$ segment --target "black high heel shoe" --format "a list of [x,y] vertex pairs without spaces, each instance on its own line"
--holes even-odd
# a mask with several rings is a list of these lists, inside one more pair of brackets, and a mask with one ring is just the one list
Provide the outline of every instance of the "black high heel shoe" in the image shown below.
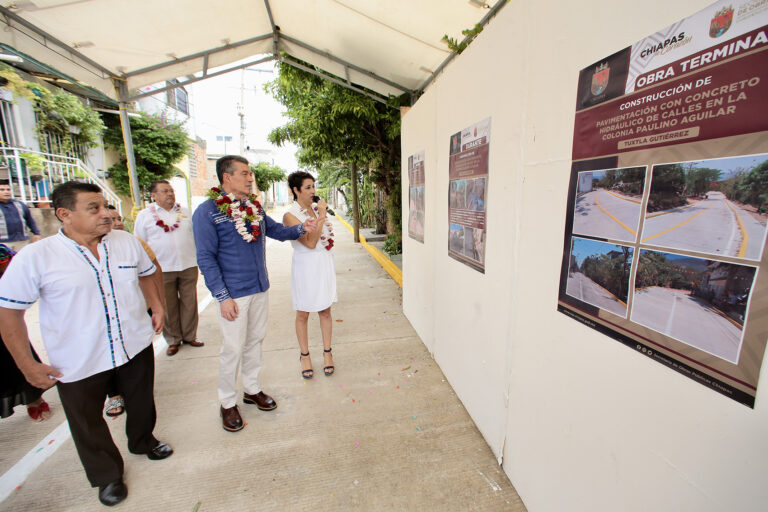
[[[334,373],[335,369],[334,365],[327,365],[329,366],[324,366],[323,369],[325,376],[330,376]],[[326,353],[331,353],[332,349],[329,349],[325,350],[324,348],[323,352]]]
[[[301,376],[305,379],[312,379],[313,377],[313,370],[311,367],[310,369],[302,370],[301,372]],[[306,353],[300,353],[300,362],[302,357],[309,357],[310,353],[308,352]]]

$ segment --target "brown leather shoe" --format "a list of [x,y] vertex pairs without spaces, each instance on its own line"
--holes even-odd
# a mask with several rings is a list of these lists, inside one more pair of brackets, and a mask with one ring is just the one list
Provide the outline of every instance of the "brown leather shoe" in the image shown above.
[[222,419],[222,425],[224,429],[231,432],[235,432],[243,429],[244,425],[237,406],[236,405],[231,408],[226,409],[222,407],[220,408],[220,412]]
[[166,353],[168,356],[172,356],[176,354],[179,350],[180,345],[178,344],[176,345],[169,345],[167,349]]
[[251,395],[244,392],[243,401],[246,404],[252,404],[256,405],[260,410],[267,411],[274,410],[277,406],[277,404],[273,398],[261,391],[259,393]]
[[182,341],[182,343],[189,345],[193,347],[200,347],[204,346],[205,343],[195,339],[196,340],[188,341]]

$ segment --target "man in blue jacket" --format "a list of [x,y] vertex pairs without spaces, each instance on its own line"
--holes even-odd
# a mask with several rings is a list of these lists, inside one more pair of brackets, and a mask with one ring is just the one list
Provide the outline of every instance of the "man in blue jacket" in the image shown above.
[[33,233],[31,238],[33,242],[40,240],[40,232],[35,222],[27,205],[20,201],[12,199],[12,193],[10,185],[6,182],[0,182],[0,243],[4,243],[16,251],[20,249],[28,243],[27,229]]
[[204,276],[206,285],[219,304],[219,320],[223,337],[220,358],[218,390],[223,428],[232,432],[242,430],[244,424],[236,404],[237,398],[236,382],[238,365],[242,362],[243,402],[267,411],[277,408],[276,402],[261,390],[258,377],[261,367],[262,342],[266,334],[269,284],[266,267],[265,236],[282,241],[296,239],[316,229],[316,222],[313,218],[300,225],[287,227],[268,217],[251,195],[254,178],[247,160],[241,156],[227,155],[217,160],[216,169],[221,189],[212,188],[211,198],[199,206],[192,217],[198,266]]

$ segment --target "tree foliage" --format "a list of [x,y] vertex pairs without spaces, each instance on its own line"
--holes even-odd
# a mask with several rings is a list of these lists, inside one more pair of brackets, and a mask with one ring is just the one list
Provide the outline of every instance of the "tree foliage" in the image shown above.
[[463,41],[459,41],[451,37],[446,33],[441,40],[446,43],[450,50],[460,55],[483,30],[483,26],[478,23],[472,28],[462,30],[462,35],[466,36]]
[[635,195],[641,195],[643,191],[643,187],[645,174],[645,167],[633,167],[635,168],[617,169],[606,170],[603,178],[599,180],[598,185],[603,188],[615,189],[626,194]]
[[46,146],[46,134],[59,135],[59,141],[55,141],[56,147],[46,148],[52,152],[73,155],[81,158],[85,155],[78,152],[78,146],[91,147],[97,146],[105,127],[100,115],[81,101],[78,97],[62,89],[52,91],[40,84],[22,79],[9,65],[0,64],[0,76],[8,82],[2,87],[11,91],[15,96],[24,98],[30,101],[37,115],[35,130],[42,148]]
[[768,212],[768,159],[752,169],[744,175],[736,187],[733,199],[746,204],[754,206],[762,213]]
[[587,277],[609,291],[623,302],[627,303],[629,274],[632,260],[632,253],[628,247],[622,247],[620,251],[611,251],[607,253],[589,256],[583,260],[580,270]]
[[668,260],[664,253],[653,251],[641,251],[637,273],[636,282],[636,288],[644,288],[653,286],[657,286],[678,289],[692,290],[701,285],[702,273],[695,269],[674,263]]
[[269,140],[279,146],[290,141],[299,147],[299,162],[304,166],[319,169],[328,162],[358,163],[370,169],[370,179],[379,186],[387,198],[388,210],[393,226],[400,217],[400,113],[398,108],[405,99],[391,98],[387,105],[285,63],[279,63],[279,77],[265,86],[275,99],[285,106],[289,123],[270,132]]
[[[182,160],[188,150],[188,137],[181,123],[168,122],[163,115],[152,115],[141,112],[138,117],[130,116],[130,122],[140,193],[144,197],[148,197],[148,189],[152,182],[161,179],[167,179],[178,173],[174,165]],[[119,151],[122,159],[108,169],[118,193],[125,195],[130,195],[129,177],[120,121],[117,116],[110,116],[104,138],[106,145]]]
[[350,203],[347,194],[348,188],[351,184],[351,174],[349,168],[345,163],[336,161],[325,161],[316,168],[317,172],[317,179],[316,188],[320,196],[327,197],[327,190],[333,188],[339,191],[344,198],[345,202]]
[[286,176],[285,170],[278,166],[265,162],[260,162],[254,165],[250,165],[250,169],[252,170],[257,187],[260,192],[266,192],[273,183],[278,183],[284,180]]
[[681,206],[687,203],[684,195],[686,182],[685,172],[680,164],[672,164],[670,165],[664,165],[655,167],[653,171],[653,178],[648,204],[648,212],[652,212],[664,210]]
[[691,164],[686,170],[685,174],[686,180],[686,195],[698,197],[702,197],[711,189],[713,184],[719,181],[722,174],[721,170],[702,167],[695,167]]

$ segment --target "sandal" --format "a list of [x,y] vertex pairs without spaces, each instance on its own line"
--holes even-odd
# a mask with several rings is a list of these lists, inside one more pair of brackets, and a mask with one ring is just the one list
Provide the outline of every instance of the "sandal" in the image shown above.
[[[334,373],[335,369],[334,365],[327,365],[329,366],[324,366],[323,369],[325,376],[330,376]],[[325,350],[324,348],[323,352],[326,353],[330,354],[332,350],[333,349],[329,349]]]
[[[312,379],[313,377],[313,370],[314,369],[311,368],[304,370],[301,371],[301,376],[305,379]],[[305,353],[300,353],[300,361],[302,357],[309,357],[309,352]]]
[[44,414],[46,413],[50,413],[50,409],[49,405],[46,401],[41,399],[41,403],[37,406],[28,406],[27,409],[28,415],[36,422],[41,422],[50,417],[50,414]]
[[112,399],[107,402],[105,410],[105,414],[110,417],[116,417],[120,415],[124,412],[124,407],[125,403],[122,397],[118,396],[118,397]]

